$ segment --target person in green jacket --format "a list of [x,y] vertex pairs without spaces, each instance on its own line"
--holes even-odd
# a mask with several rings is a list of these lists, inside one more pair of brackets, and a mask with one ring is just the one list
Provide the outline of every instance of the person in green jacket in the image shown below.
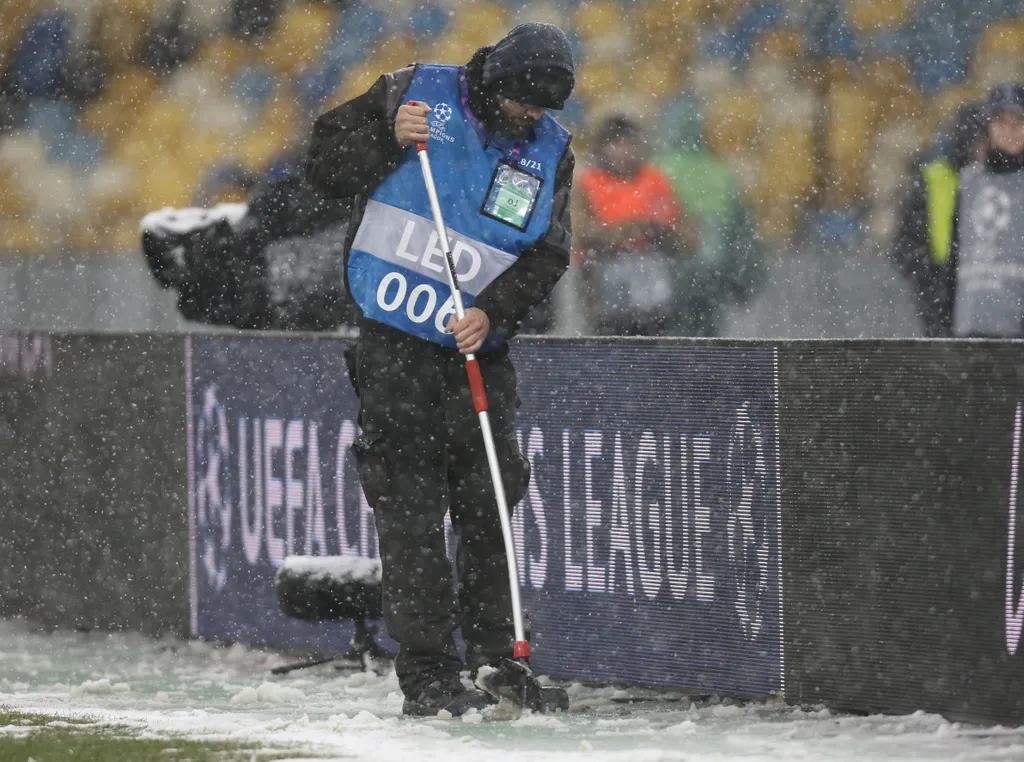
[[693,336],[719,336],[723,307],[731,303],[742,303],[749,299],[764,282],[762,247],[757,242],[752,218],[742,198],[736,177],[725,162],[712,153],[705,142],[702,109],[697,98],[685,95],[666,105],[661,114],[658,127],[661,148],[654,162],[672,181],[685,209],[700,222],[700,243],[697,254],[681,265],[690,269],[690,277],[681,280],[690,284],[690,292],[679,300],[684,305],[675,333]]

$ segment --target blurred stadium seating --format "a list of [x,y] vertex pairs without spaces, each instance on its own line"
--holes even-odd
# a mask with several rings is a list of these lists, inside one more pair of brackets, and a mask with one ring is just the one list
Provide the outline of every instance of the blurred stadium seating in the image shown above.
[[708,147],[735,167],[764,236],[781,242],[801,235],[814,217],[874,219],[866,233],[879,237],[889,234],[886,215],[872,215],[872,208],[892,203],[898,183],[898,167],[939,130],[961,101],[981,96],[993,82],[1024,77],[1024,1],[1013,0],[525,0],[4,0],[4,22],[0,30],[0,248],[12,253],[83,249],[109,252],[134,249],[137,219],[154,207],[235,200],[245,188],[229,178],[256,177],[303,147],[314,115],[365,90],[381,72],[418,60],[458,64],[520,20],[545,20],[563,26],[580,56],[579,88],[563,117],[585,152],[589,127],[610,110],[627,109],[653,119],[663,105],[686,92],[702,103]]

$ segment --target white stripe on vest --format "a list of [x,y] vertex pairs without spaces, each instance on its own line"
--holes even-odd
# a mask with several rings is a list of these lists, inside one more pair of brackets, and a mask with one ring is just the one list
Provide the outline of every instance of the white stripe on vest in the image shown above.
[[[423,217],[374,200],[369,200],[363,218],[352,245],[352,250],[361,250],[387,262],[399,265],[447,286],[446,264],[438,239],[434,222]],[[447,227],[448,236],[461,290],[475,296],[516,261],[516,257],[491,246],[462,235]]]

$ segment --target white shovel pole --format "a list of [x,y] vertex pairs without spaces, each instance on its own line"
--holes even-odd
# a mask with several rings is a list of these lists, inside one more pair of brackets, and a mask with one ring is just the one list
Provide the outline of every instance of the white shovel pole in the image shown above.
[[[475,409],[478,415],[500,518],[506,554],[511,596],[515,641],[513,647],[513,659],[529,659],[530,648],[525,636],[520,599],[519,578],[508,508],[488,414],[488,404],[478,361],[472,353],[466,356],[466,368]],[[440,245],[447,263],[447,274],[456,316],[460,321],[465,314],[462,297],[432,173],[426,143],[418,142],[416,147]]]

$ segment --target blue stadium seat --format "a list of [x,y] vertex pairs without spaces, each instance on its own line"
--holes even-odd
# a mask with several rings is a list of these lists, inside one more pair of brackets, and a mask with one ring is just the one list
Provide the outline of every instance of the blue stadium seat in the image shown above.
[[262,108],[272,93],[275,82],[275,77],[269,69],[261,66],[250,66],[239,72],[232,85],[232,91],[236,98],[251,108],[258,110]]
[[823,244],[841,244],[852,247],[862,243],[864,232],[861,226],[859,214],[855,209],[845,208],[847,209],[825,209],[818,212],[813,223],[815,237]]
[[30,101],[26,116],[26,126],[28,130],[34,132],[38,135],[51,156],[56,152],[63,150],[75,131],[75,116],[73,106],[66,100],[37,99]]
[[98,136],[79,134],[69,135],[67,140],[50,153],[51,160],[87,170],[95,168],[98,164],[103,153],[103,142]]
[[736,61],[745,61],[749,59],[752,47],[756,40],[766,31],[784,23],[786,19],[786,13],[783,7],[776,3],[771,2],[753,4],[744,11],[737,20],[732,35],[734,42],[734,52],[737,57]]
[[739,42],[735,36],[728,32],[719,32],[711,35],[704,42],[702,54],[708,61],[723,60],[734,63],[741,59]]
[[854,59],[859,55],[859,48],[855,34],[847,22],[839,3],[834,0],[817,5],[806,20],[807,55],[813,59],[827,59],[831,58]]
[[875,58],[905,58],[910,47],[910,38],[906,29],[895,29],[876,33],[869,36],[865,39],[862,35],[859,43],[865,54]]
[[425,3],[414,8],[409,18],[408,25],[408,32],[418,39],[425,40],[438,37],[444,33],[452,20],[448,10],[439,5],[431,3]]
[[62,68],[69,44],[71,21],[65,14],[56,13],[40,14],[30,21],[25,31],[10,68],[10,83],[14,91],[30,97],[37,96],[52,97],[60,94]]
[[918,85],[927,95],[936,92],[951,84],[961,81],[966,77],[968,60],[976,37],[976,22],[958,6],[935,0],[924,0],[915,10],[913,18],[906,31],[909,56]]
[[341,23],[327,53],[328,62],[337,64],[346,69],[367,59],[372,55],[378,43],[384,36],[388,28],[388,19],[384,12],[376,8],[359,4],[355,4],[344,9]]
[[303,72],[296,78],[294,90],[300,101],[300,105],[307,114],[318,111],[341,83],[342,75],[342,67],[337,63],[328,61],[324,66]]

